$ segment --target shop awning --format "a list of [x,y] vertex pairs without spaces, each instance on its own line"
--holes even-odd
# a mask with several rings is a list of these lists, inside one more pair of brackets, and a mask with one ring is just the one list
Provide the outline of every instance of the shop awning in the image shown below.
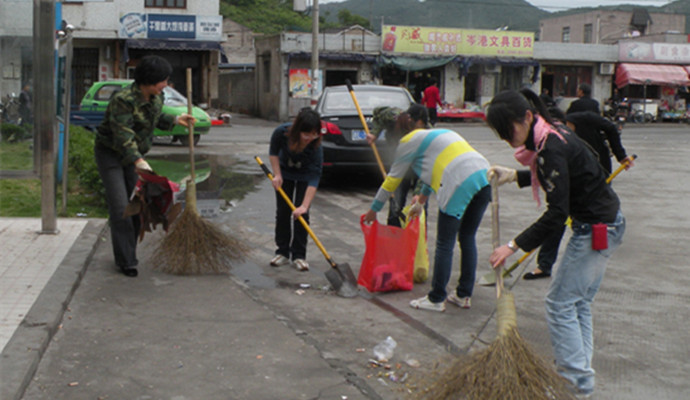
[[222,47],[219,42],[209,41],[183,40],[149,39],[127,39],[125,42],[124,55],[125,61],[129,61],[128,48],[139,49],[168,50],[189,51],[221,51],[221,63],[228,63],[227,58]]
[[419,71],[443,66],[454,60],[456,56],[444,57],[428,57],[428,58],[408,56],[389,56],[381,55],[381,64],[386,65],[391,65],[403,71]]
[[686,67],[674,65],[640,64],[626,63],[622,63],[618,65],[616,72],[616,78],[615,82],[617,87],[621,88],[630,84],[643,85],[684,86],[690,86],[690,81],[689,72]]

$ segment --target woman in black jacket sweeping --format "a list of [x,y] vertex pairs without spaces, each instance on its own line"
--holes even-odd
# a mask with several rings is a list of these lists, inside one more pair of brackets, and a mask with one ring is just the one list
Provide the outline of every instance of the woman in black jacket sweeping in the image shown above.
[[[530,168],[533,193],[537,197],[540,186],[546,193],[547,209],[538,220],[508,243],[495,249],[490,257],[491,264],[496,268],[519,249],[529,251],[537,247],[564,224],[568,216],[572,217],[572,234],[560,264],[556,271],[546,296],[546,317],[558,372],[571,382],[577,394],[588,397],[594,390],[594,371],[592,367],[593,333],[591,305],[602,281],[608,260],[621,243],[625,228],[625,220],[621,212],[618,197],[606,180],[606,174],[589,148],[575,135],[552,121],[544,105],[535,93],[525,88],[521,92],[509,91],[499,93],[488,106],[487,121],[500,138],[516,149],[515,156],[522,164]],[[497,175],[499,184],[517,180],[517,171],[504,167],[492,167],[488,175]]]

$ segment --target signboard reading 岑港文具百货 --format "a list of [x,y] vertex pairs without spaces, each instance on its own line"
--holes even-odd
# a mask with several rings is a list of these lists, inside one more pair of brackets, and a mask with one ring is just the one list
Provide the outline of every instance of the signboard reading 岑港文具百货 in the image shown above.
[[506,57],[533,57],[534,34],[530,32],[465,29],[393,25],[383,25],[382,32],[382,51],[386,53],[407,53],[442,56],[465,55],[476,55]]

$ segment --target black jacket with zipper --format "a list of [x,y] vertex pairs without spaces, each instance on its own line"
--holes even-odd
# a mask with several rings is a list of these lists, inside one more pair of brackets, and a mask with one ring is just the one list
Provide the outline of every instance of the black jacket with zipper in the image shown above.
[[[614,221],[620,206],[619,198],[607,182],[607,178],[595,155],[586,144],[574,134],[563,131],[562,132],[565,142],[555,135],[549,135],[537,157],[537,173],[540,183],[546,194],[547,209],[539,219],[515,238],[516,244],[525,251],[529,251],[541,245],[543,241],[563,226],[569,216],[582,223],[610,223]],[[530,185],[530,170],[518,171],[518,185],[521,187]],[[526,143],[533,143],[533,134],[531,133]]]

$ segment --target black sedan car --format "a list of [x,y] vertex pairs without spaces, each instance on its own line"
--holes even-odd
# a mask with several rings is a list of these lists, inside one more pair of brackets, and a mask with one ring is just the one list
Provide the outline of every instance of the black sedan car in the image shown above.
[[[369,168],[378,168],[377,162],[371,146],[366,142],[366,134],[351,95],[346,86],[338,86],[326,87],[319,99],[315,109],[319,112],[324,123],[323,134],[324,170],[363,170]],[[405,110],[414,102],[413,98],[407,90],[401,87],[374,85],[353,85],[353,91],[370,130],[372,126],[373,110],[380,106],[396,107]],[[386,168],[388,168],[393,160],[396,144],[386,140],[384,130],[375,143]]]

